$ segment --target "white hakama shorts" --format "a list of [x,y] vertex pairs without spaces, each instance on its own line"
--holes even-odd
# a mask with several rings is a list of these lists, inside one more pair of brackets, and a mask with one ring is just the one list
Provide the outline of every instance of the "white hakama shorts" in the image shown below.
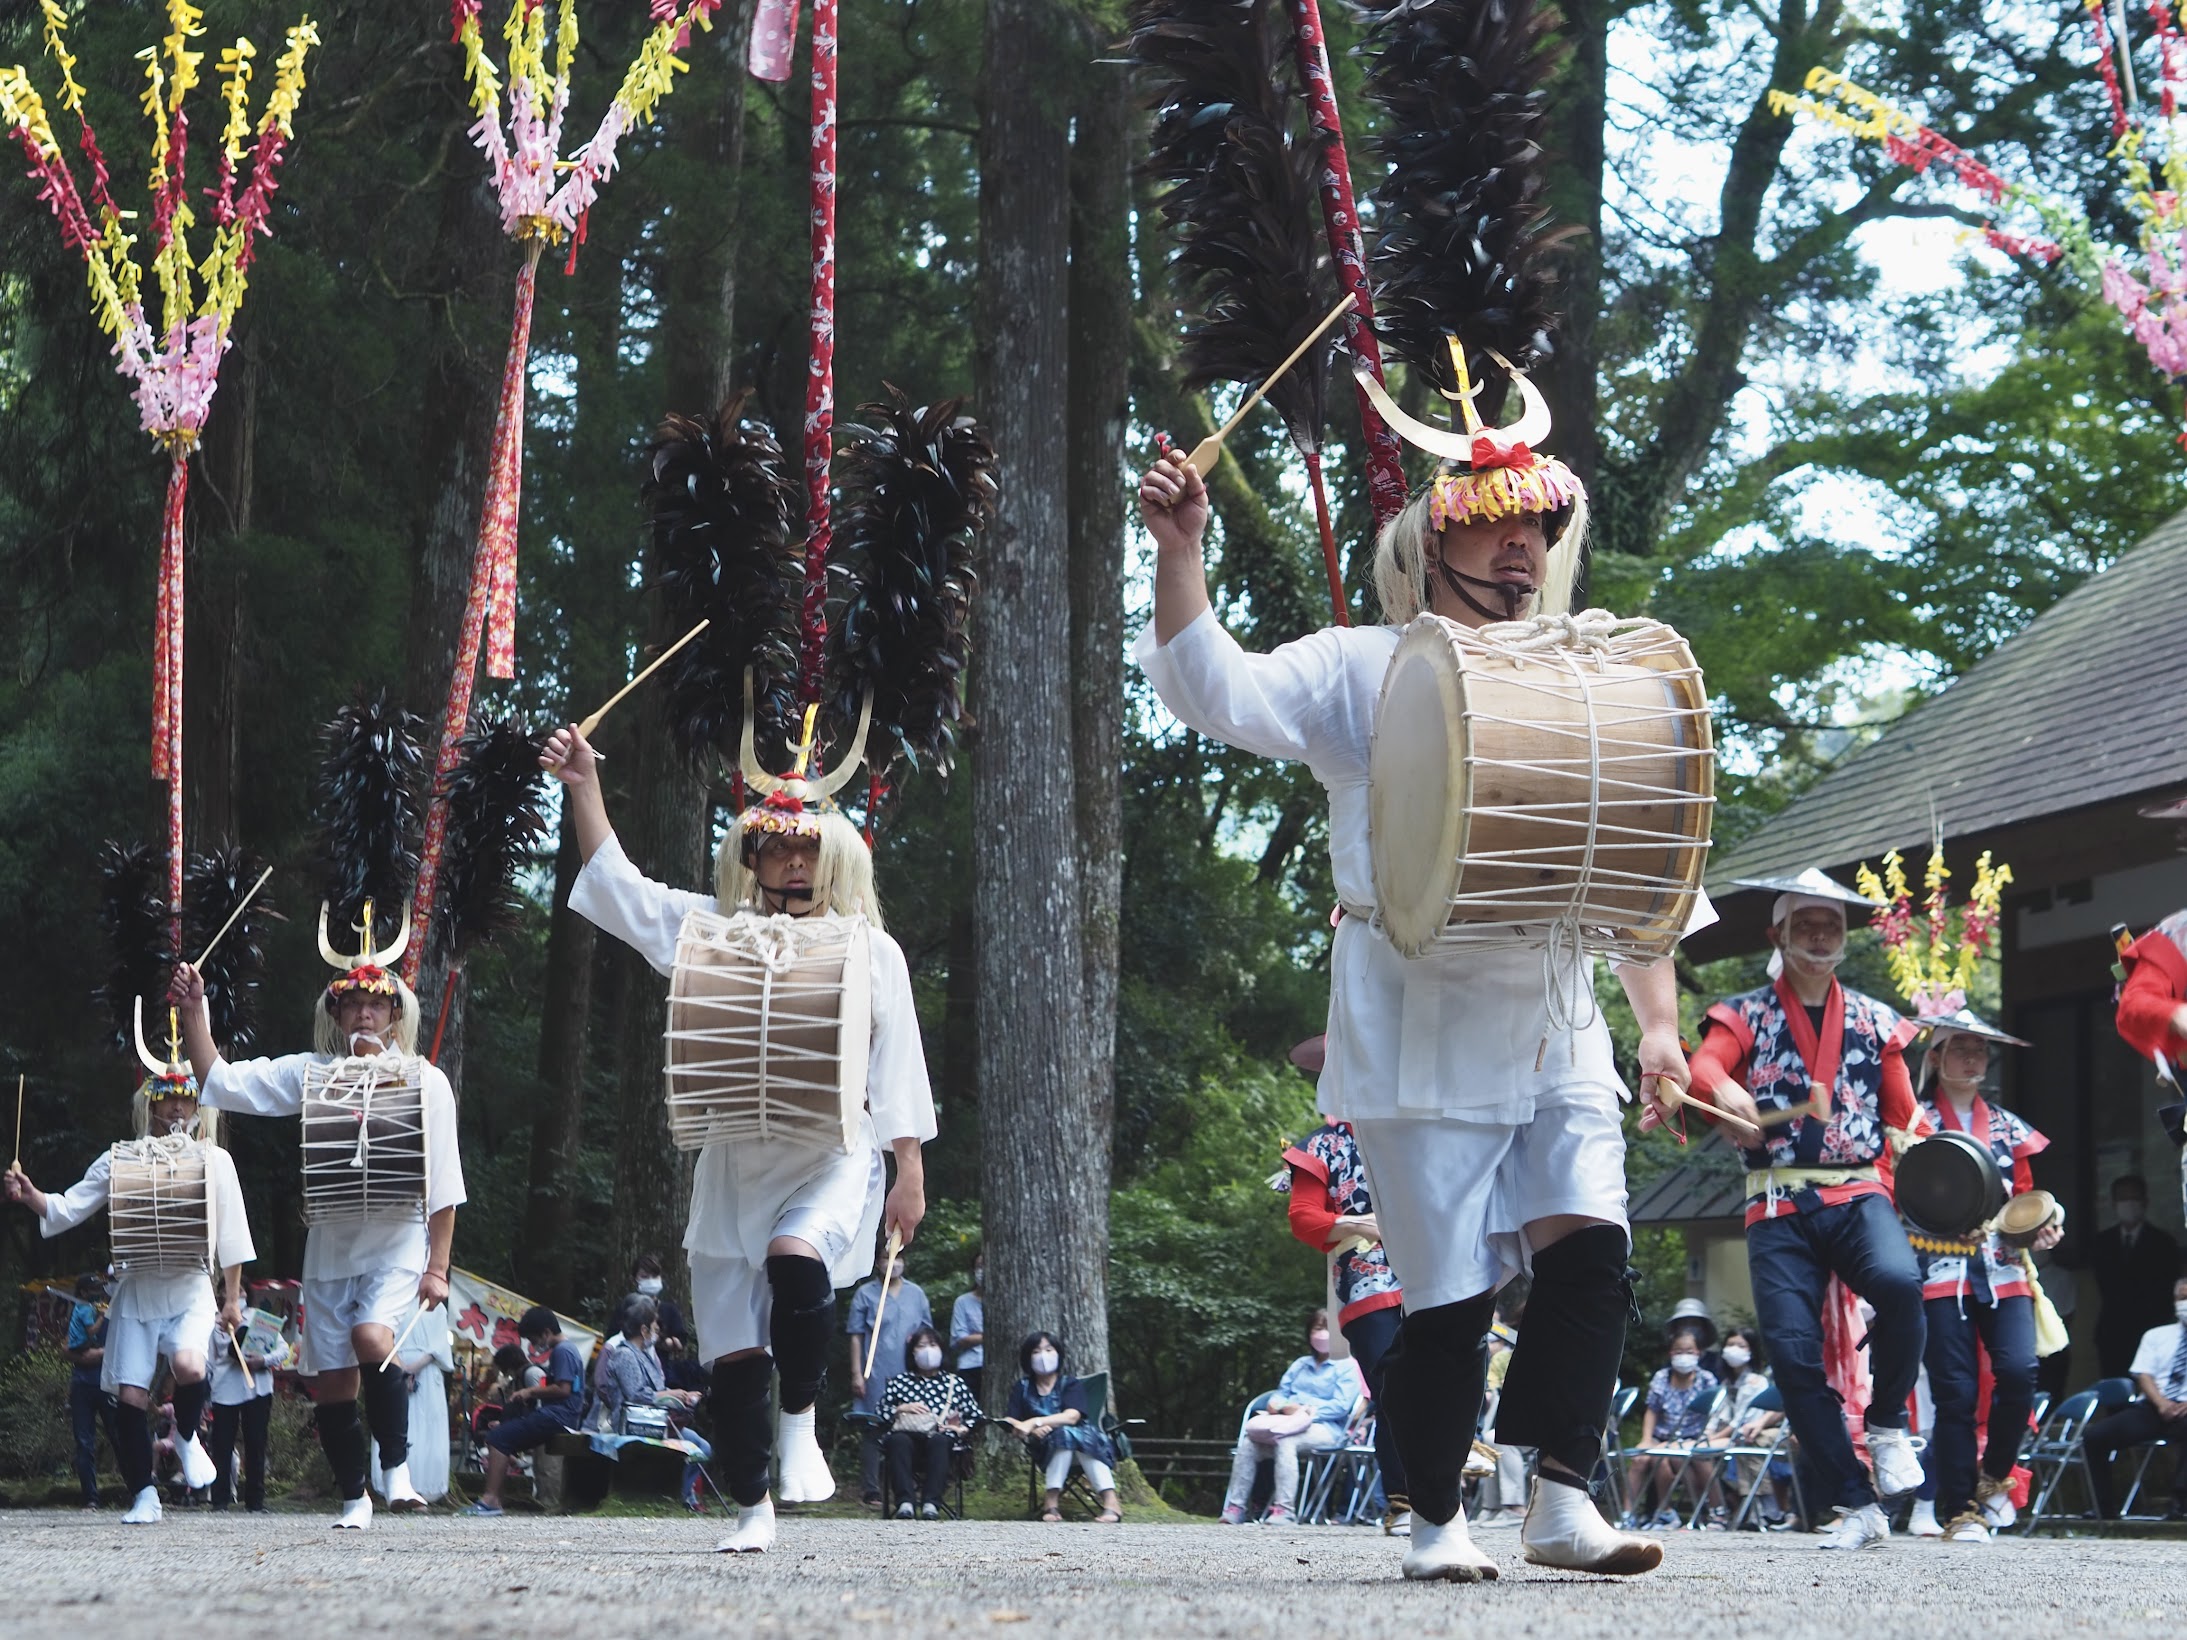
[[351,1329],[363,1325],[380,1325],[399,1335],[416,1309],[422,1270],[391,1267],[347,1277],[303,1279],[300,1288],[305,1323],[299,1372],[309,1375],[359,1366]]
[[742,1155],[705,1153],[695,1177],[692,1229],[686,1238],[692,1281],[692,1320],[701,1362],[769,1344],[772,1297],[765,1266],[768,1245],[778,1237],[792,1237],[814,1247],[838,1288],[869,1274],[887,1176],[880,1151],[870,1143],[850,1152],[823,1152],[786,1146],[745,1146]]
[[1361,1150],[1383,1242],[1409,1312],[1457,1302],[1491,1291],[1531,1264],[1521,1227],[1545,1216],[1574,1214],[1626,1226],[1625,1141],[1616,1096],[1606,1090],[1577,1092],[1564,1101],[1539,1105],[1531,1121],[1518,1125],[1451,1118],[1356,1120],[1352,1125]]
[[185,1302],[170,1313],[151,1316],[124,1316],[120,1291],[109,1313],[107,1336],[101,1371],[102,1389],[110,1395],[125,1386],[148,1391],[155,1380],[160,1358],[193,1353],[207,1361],[218,1316],[218,1306],[211,1282],[201,1277],[184,1285]]

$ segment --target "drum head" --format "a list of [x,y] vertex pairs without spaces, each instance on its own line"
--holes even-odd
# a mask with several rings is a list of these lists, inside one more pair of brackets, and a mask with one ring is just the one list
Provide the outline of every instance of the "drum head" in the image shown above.
[[1917,1230],[1932,1236],[1957,1238],[1971,1235],[1998,1213],[2005,1200],[2005,1183],[1990,1149],[1967,1134],[1955,1131],[1937,1135],[1911,1146],[1898,1162],[1895,1175],[1896,1202],[1900,1211]]
[[1393,944],[1410,957],[1427,950],[1447,923],[1458,862],[1464,854],[1468,780],[1462,679],[1452,644],[1432,620],[1410,625],[1399,644],[1385,678],[1376,723],[1370,792],[1374,890],[1383,924]]

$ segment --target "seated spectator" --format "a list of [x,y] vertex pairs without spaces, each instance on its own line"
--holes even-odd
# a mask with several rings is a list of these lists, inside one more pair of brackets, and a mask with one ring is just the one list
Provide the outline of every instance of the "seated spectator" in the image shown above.
[[919,1501],[918,1513],[926,1520],[938,1520],[958,1436],[968,1431],[981,1418],[978,1402],[959,1374],[943,1370],[944,1351],[939,1331],[930,1325],[917,1328],[906,1339],[905,1370],[889,1378],[882,1393],[881,1411],[888,1424],[883,1443],[891,1480],[897,1498],[896,1519],[913,1519],[915,1494]]
[[1331,1360],[1328,1312],[1318,1309],[1310,1317],[1308,1339],[1311,1354],[1292,1361],[1267,1406],[1247,1422],[1234,1453],[1233,1472],[1220,1517],[1222,1524],[1243,1523],[1260,1461],[1273,1457],[1275,1469],[1275,1492],[1265,1520],[1274,1525],[1292,1520],[1298,1488],[1300,1454],[1346,1445],[1348,1425],[1365,1389],[1355,1360]]
[[1022,1376],[1012,1388],[1004,1423],[1025,1439],[1032,1462],[1045,1468],[1046,1492],[1042,1521],[1061,1523],[1061,1493],[1074,1458],[1100,1499],[1099,1523],[1112,1524],[1121,1520],[1121,1501],[1115,1485],[1113,1444],[1089,1415],[1082,1383],[1063,1371],[1062,1343],[1051,1333],[1038,1330],[1022,1340],[1019,1353]]
[[531,1361],[521,1344],[511,1343],[499,1346],[492,1354],[492,1377],[484,1387],[473,1413],[472,1426],[474,1436],[483,1444],[486,1434],[508,1416],[511,1399],[516,1391],[544,1382],[544,1370]]
[[512,1391],[507,1401],[503,1420],[485,1437],[488,1449],[485,1491],[465,1514],[498,1517],[504,1513],[501,1490],[514,1455],[543,1446],[553,1437],[579,1428],[584,1408],[584,1366],[578,1351],[564,1340],[558,1316],[547,1306],[532,1306],[519,1321],[519,1336],[528,1344],[550,1354],[541,1382]]
[[[603,1349],[604,1367],[597,1381],[597,1416],[602,1427],[616,1434],[668,1434],[679,1413],[688,1413],[700,1398],[697,1393],[668,1387],[658,1353],[659,1313],[651,1296],[633,1295],[617,1308],[623,1318],[619,1348]],[[696,1512],[702,1508],[699,1496],[700,1466],[697,1456],[686,1459],[680,1495],[685,1507]],[[631,1408],[659,1411],[666,1418],[656,1430],[633,1427],[629,1414]]]
[[[1704,1433],[1704,1444],[1713,1447],[1759,1444],[1770,1429],[1782,1421],[1782,1412],[1755,1412],[1752,1403],[1769,1385],[1769,1379],[1759,1370],[1760,1346],[1758,1328],[1735,1327],[1726,1333],[1719,1351],[1727,1392],[1719,1401]],[[1735,1482],[1742,1497],[1761,1481],[1766,1460],[1757,1454],[1736,1459]]]
[[[2187,1274],[2181,1275],[2171,1288],[2176,1321],[2146,1330],[2131,1360],[2130,1373],[2142,1398],[2090,1423],[2083,1438],[2099,1515],[2107,1520],[2117,1517],[2116,1486],[2110,1469],[2120,1451],[2161,1439],[2174,1444],[2175,1455],[2187,1446]],[[2187,1462],[2175,1457],[2171,1519],[2187,1518]]]
[[[1669,1364],[1654,1375],[1646,1397],[1641,1445],[1631,1460],[1629,1487],[1630,1511],[1636,1522],[1670,1528],[1682,1524],[1676,1509],[1666,1505],[1658,1513],[1654,1490],[1659,1480],[1667,1490],[1687,1462],[1681,1454],[1691,1450],[1705,1435],[1707,1415],[1719,1387],[1716,1377],[1700,1365],[1701,1332],[1683,1324],[1671,1334]],[[1694,1460],[1689,1476],[1697,1491],[1706,1488],[1713,1477],[1713,1466],[1706,1460]]]

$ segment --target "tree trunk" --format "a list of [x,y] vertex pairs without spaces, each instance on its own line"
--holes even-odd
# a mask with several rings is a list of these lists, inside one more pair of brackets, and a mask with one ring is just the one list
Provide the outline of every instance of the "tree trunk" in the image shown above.
[[[1085,1033],[1083,1074],[1094,1143],[1081,1160],[1083,1189],[1106,1204],[1111,1181],[1122,871],[1123,585],[1127,505],[1123,447],[1129,418],[1130,350],[1117,342],[1129,334],[1133,317],[1128,226],[1132,113],[1128,73],[1119,66],[1099,64],[1083,69],[1071,154],[1070,276],[1068,290],[1068,424],[1069,576],[1074,779],[1077,815]],[[1077,1255],[1106,1266],[1106,1212],[1097,1245],[1082,1242]],[[1087,57],[1099,56],[1090,30],[1080,35]]]
[[[440,716],[449,688],[474,554],[506,344],[516,252],[503,238],[487,191],[473,171],[457,166],[443,179],[431,272],[443,315],[425,371],[425,389],[419,415],[419,468],[424,506],[413,521],[411,594],[402,703],[423,719],[427,770],[437,753]],[[421,1052],[440,1038],[437,1062],[461,1097],[464,983],[450,987],[445,952],[431,949],[420,967]]]
[[[1072,721],[1067,342],[1071,160],[1068,123],[1086,52],[1057,0],[987,0],[979,154],[978,401],[1001,451],[1000,501],[982,578],[981,643],[972,681],[975,718],[973,856],[983,1194],[990,1330],[1005,1341],[1040,1326],[1063,1336],[1074,1372],[1107,1370],[1106,1197],[1101,1159],[1110,1147],[1089,1093]],[[999,1372],[988,1385],[990,1405],[999,1405],[1010,1375]]]
[[[706,167],[719,181],[721,208],[712,214],[672,213],[666,222],[664,315],[656,344],[663,364],[664,408],[703,414],[714,409],[731,378],[734,288],[732,255],[743,143],[743,40],[748,36],[750,5],[739,4],[725,38],[711,102],[670,105],[671,138],[686,162]],[[691,1160],[673,1147],[661,1087],[662,1037],[666,1023],[666,987],[637,954],[618,946],[613,956],[622,992],[614,1034],[617,1070],[614,1179],[613,1242],[623,1268],[640,1251],[656,1252],[671,1269],[671,1285],[687,1286],[681,1242],[690,1202]],[[706,784],[683,765],[658,710],[634,713],[635,769],[618,835],[640,870],[678,886],[711,885],[707,847],[711,831]],[[669,632],[660,599],[647,595],[647,655],[681,634]]]
[[1554,448],[1595,496],[1600,494],[1599,356],[1596,337],[1601,314],[1604,270],[1602,227],[1608,108],[1608,31],[1627,0],[1563,0],[1564,29],[1569,55],[1551,97],[1552,138],[1558,159],[1551,180],[1551,199],[1559,221],[1585,229],[1584,236],[1566,250],[1564,314],[1542,385],[1554,413]]

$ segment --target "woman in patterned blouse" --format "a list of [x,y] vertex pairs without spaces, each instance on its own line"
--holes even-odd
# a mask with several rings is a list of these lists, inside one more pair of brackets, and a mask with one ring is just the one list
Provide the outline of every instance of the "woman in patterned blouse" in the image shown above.
[[892,1376],[883,1389],[881,1409],[890,1426],[882,1443],[897,1500],[895,1518],[913,1519],[915,1491],[920,1499],[918,1513],[926,1520],[937,1520],[957,1438],[979,1420],[982,1410],[966,1383],[956,1373],[943,1370],[943,1340],[933,1325],[920,1325],[905,1339],[905,1371]]

